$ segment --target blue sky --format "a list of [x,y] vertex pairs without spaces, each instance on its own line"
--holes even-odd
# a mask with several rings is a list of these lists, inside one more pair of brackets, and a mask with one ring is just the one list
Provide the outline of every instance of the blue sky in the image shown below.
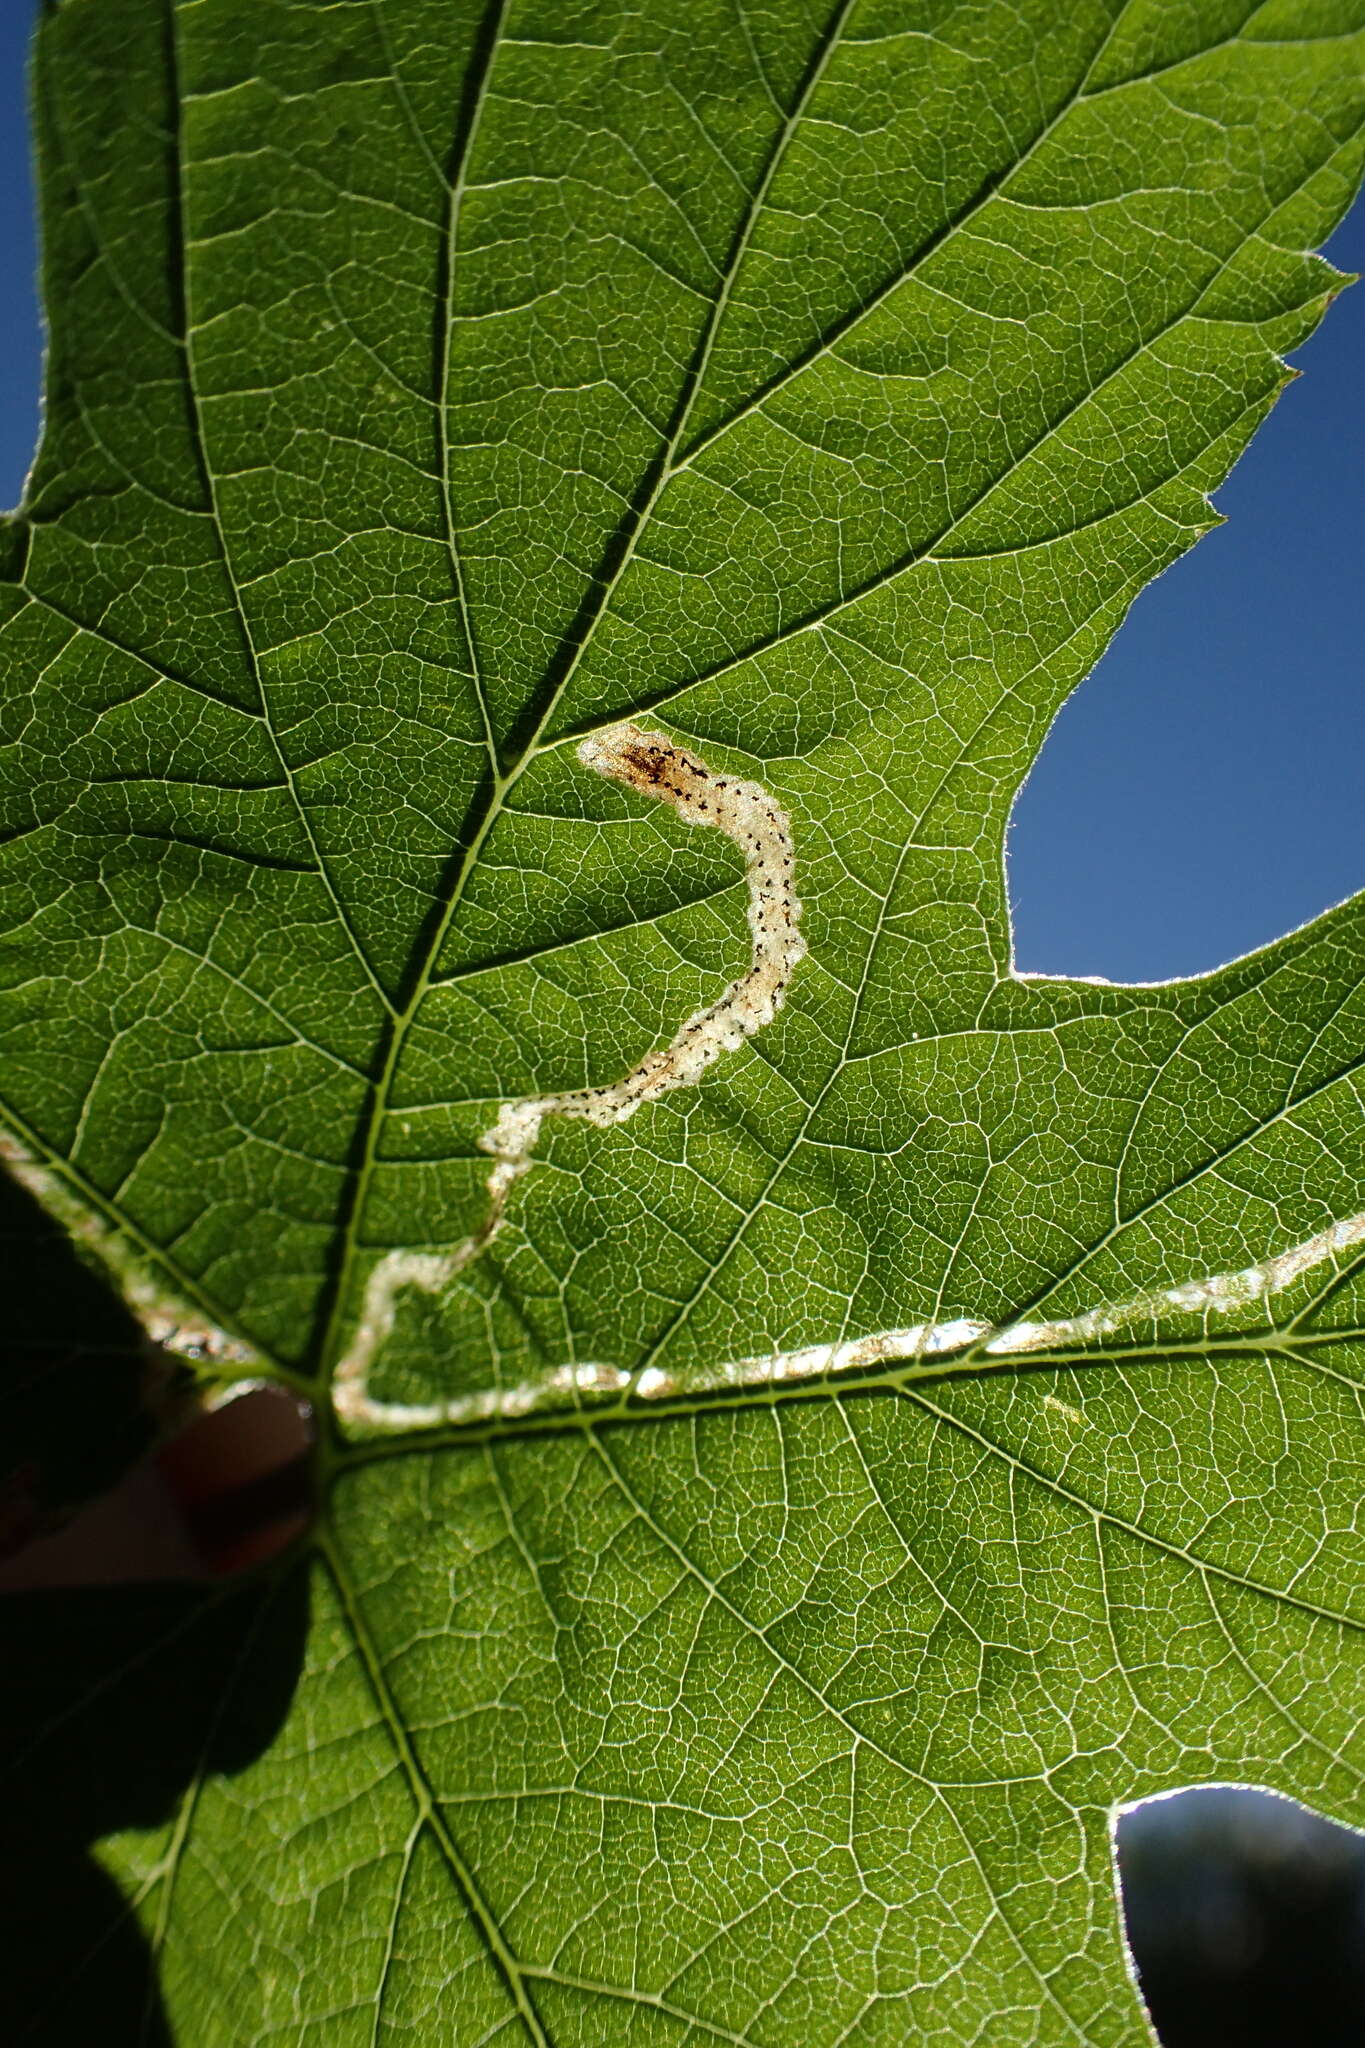
[[[1302,372],[1216,500],[1228,521],[1141,597],[1099,668],[1065,708],[1017,805],[1009,847],[1018,965],[1027,970],[1145,980],[1204,971],[1301,923],[1365,883],[1365,668],[1360,621],[1365,515],[1365,283],[1341,297],[1317,336],[1293,359]],[[22,79],[29,7],[12,0],[0,10],[0,501],[14,503],[33,448],[38,408],[39,346],[31,192]],[[1340,268],[1365,272],[1365,206],[1358,204],[1328,248]]]

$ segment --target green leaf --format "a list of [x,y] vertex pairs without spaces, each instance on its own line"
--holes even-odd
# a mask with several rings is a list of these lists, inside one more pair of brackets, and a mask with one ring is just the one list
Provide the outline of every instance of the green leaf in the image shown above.
[[[1151,2038],[1124,1959],[1110,1845],[1116,1803],[1205,1778],[1255,1780],[1362,1823],[1362,899],[1199,981],[1135,989],[1014,974],[1002,853],[1011,802],[1059,705],[1093,665],[1136,593],[1217,519],[1208,503],[1342,279],[1312,254],[1359,180],[1364,70],[1350,0],[998,7],[831,0],[317,4],[64,0],[43,18],[36,77],[52,334],[42,455],[5,547],[4,1112],[21,1175],[113,1268],[150,1329],[214,1380],[267,1375],[318,1399],[323,1513],[309,1545],[243,1606],[138,1616],[23,1764],[49,1772],[148,1697],[149,1672],[203,1666],[171,1743],[149,1718],[147,1777],[86,1822],[144,1929],[176,2040],[577,2044],[1136,2043]],[[81,1962],[124,1941],[103,1880],[72,1944]],[[34,2003],[40,2034],[92,1998],[95,1961]],[[701,770],[729,785],[733,832],[701,830]],[[804,958],[779,902],[789,828]]]

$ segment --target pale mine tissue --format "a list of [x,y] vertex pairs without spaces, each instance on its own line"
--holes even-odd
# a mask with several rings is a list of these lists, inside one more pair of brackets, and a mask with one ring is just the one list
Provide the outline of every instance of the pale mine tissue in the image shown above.
[[[623,1123],[641,1106],[677,1088],[696,1084],[722,1051],[732,1051],[773,1020],[807,945],[799,930],[801,906],[794,889],[794,852],[789,818],[760,784],[717,773],[696,755],[659,734],[628,723],[581,742],[577,757],[585,767],[671,805],[686,822],[718,828],[737,845],[745,859],[752,954],[750,964],[713,1003],[688,1018],[667,1047],[649,1053],[621,1079],[603,1086],[527,1098],[507,1104],[479,1144],[495,1161],[487,1180],[489,1207],[479,1231],[446,1254],[390,1251],[370,1275],[359,1327],[333,1381],[334,1404],[344,1420],[373,1427],[417,1428],[464,1415],[468,1401],[414,1405],[373,1402],[366,1391],[369,1368],[392,1328],[398,1290],[409,1285],[436,1292],[486,1247],[499,1227],[511,1186],[529,1167],[546,1116],[575,1116],[601,1128]],[[497,1394],[498,1412],[504,1411],[511,1396]]]
[[[752,963],[712,1004],[686,1021],[667,1048],[649,1053],[621,1079],[605,1086],[519,1100],[505,1106],[480,1145],[492,1156],[486,1217],[476,1233],[448,1252],[391,1251],[377,1263],[368,1282],[359,1329],[333,1379],[337,1413],[348,1423],[376,1429],[410,1429],[515,1417],[567,1396],[625,1394],[644,1401],[664,1399],[678,1390],[671,1374],[653,1365],[633,1374],[608,1363],[565,1364],[535,1383],[416,1405],[371,1400],[367,1387],[369,1369],[392,1328],[399,1290],[409,1286],[435,1294],[486,1247],[499,1226],[510,1186],[528,1168],[545,1116],[576,1116],[600,1127],[621,1123],[643,1104],[700,1079],[713,1060],[773,1020],[806,947],[799,930],[800,905],[794,893],[792,836],[788,817],[759,784],[721,776],[659,733],[626,724],[579,746],[584,766],[673,805],[688,822],[713,825],[732,838],[744,854],[748,881]],[[1018,1321],[999,1326],[967,1317],[876,1333],[861,1338],[721,1361],[708,1376],[714,1389],[772,1386],[902,1365],[933,1371],[945,1358],[972,1353],[983,1363],[1050,1351],[1066,1353],[1131,1333],[1148,1334],[1173,1313],[1200,1316],[1212,1332],[1221,1318],[1273,1297],[1319,1271],[1336,1274],[1365,1247],[1365,1213],[1329,1225],[1307,1240],[1238,1272],[1204,1276],[1052,1321]],[[1085,1417],[1048,1395],[1049,1402],[1080,1423]]]

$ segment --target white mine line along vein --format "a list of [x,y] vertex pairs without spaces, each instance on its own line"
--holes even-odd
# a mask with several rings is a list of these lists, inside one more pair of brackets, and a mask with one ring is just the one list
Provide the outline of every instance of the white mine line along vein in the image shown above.
[[[633,1372],[599,1363],[560,1366],[536,1382],[424,1403],[384,1402],[369,1396],[368,1374],[393,1329],[399,1292],[409,1287],[436,1294],[486,1249],[502,1224],[509,1192],[530,1167],[546,1116],[578,1117],[602,1129],[625,1121],[643,1104],[700,1081],[710,1064],[772,1021],[806,949],[794,887],[794,852],[789,818],[760,784],[721,775],[663,735],[626,723],[580,744],[577,758],[591,770],[672,805],[686,822],[714,826],[734,841],[746,859],[752,962],[714,1002],[685,1021],[667,1048],[650,1052],[619,1080],[602,1086],[523,1098],[505,1105],[479,1145],[494,1161],[487,1178],[488,1209],[477,1231],[446,1252],[395,1249],[380,1257],[369,1275],[358,1326],[333,1378],[333,1401],[342,1422],[371,1430],[406,1430],[514,1418],[578,1395],[626,1395],[646,1401],[697,1390],[655,1366]],[[1176,1314],[1222,1315],[1277,1293],[1320,1264],[1336,1263],[1365,1241],[1365,1215],[1356,1215],[1257,1265],[1156,1290],[1071,1317],[1000,1325],[964,1317],[721,1362],[705,1377],[708,1392],[836,1377],[900,1362],[933,1361],[976,1347],[990,1361],[1085,1346]]]
[[418,1405],[372,1400],[365,1385],[369,1364],[393,1325],[397,1290],[409,1285],[435,1292],[451,1277],[453,1255],[387,1254],[372,1273],[365,1304],[365,1348],[354,1346],[336,1388],[336,1406],[342,1421],[371,1430],[405,1430],[516,1419],[580,1396],[621,1396],[646,1402],[678,1395],[791,1385],[813,1380],[836,1379],[902,1364],[933,1364],[974,1349],[986,1363],[1074,1349],[1149,1329],[1156,1339],[1163,1317],[1198,1314],[1213,1335],[1217,1319],[1271,1298],[1318,1267],[1340,1268],[1343,1261],[1365,1244],[1365,1214],[1357,1214],[1256,1265],[1163,1288],[1066,1318],[995,1325],[968,1317],[872,1333],[860,1338],[757,1354],[721,1362],[700,1381],[685,1385],[657,1366],[633,1372],[602,1362],[559,1366],[535,1382]]

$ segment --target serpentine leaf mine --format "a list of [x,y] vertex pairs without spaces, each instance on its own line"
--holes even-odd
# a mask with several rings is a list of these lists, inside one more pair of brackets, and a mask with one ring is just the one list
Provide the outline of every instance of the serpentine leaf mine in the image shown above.
[[509,1190],[530,1165],[545,1117],[574,1116],[602,1128],[625,1122],[640,1106],[680,1087],[695,1085],[720,1053],[736,1049],[773,1019],[807,947],[799,928],[801,906],[794,892],[794,851],[789,817],[760,784],[717,773],[696,755],[660,734],[626,723],[581,742],[577,755],[583,765],[638,792],[669,803],[687,823],[716,827],[736,844],[745,859],[752,952],[750,964],[713,1003],[689,1017],[666,1048],[649,1052],[620,1079],[601,1086],[519,1099],[504,1106],[492,1128],[478,1141],[494,1162],[487,1179],[489,1208],[478,1230],[447,1254],[390,1251],[372,1269],[354,1342],[334,1375],[334,1400],[342,1419],[375,1427],[411,1427],[446,1419],[446,1403],[417,1407],[372,1402],[367,1391],[368,1369],[392,1328],[398,1289],[411,1285],[435,1293],[487,1246],[502,1221]]

